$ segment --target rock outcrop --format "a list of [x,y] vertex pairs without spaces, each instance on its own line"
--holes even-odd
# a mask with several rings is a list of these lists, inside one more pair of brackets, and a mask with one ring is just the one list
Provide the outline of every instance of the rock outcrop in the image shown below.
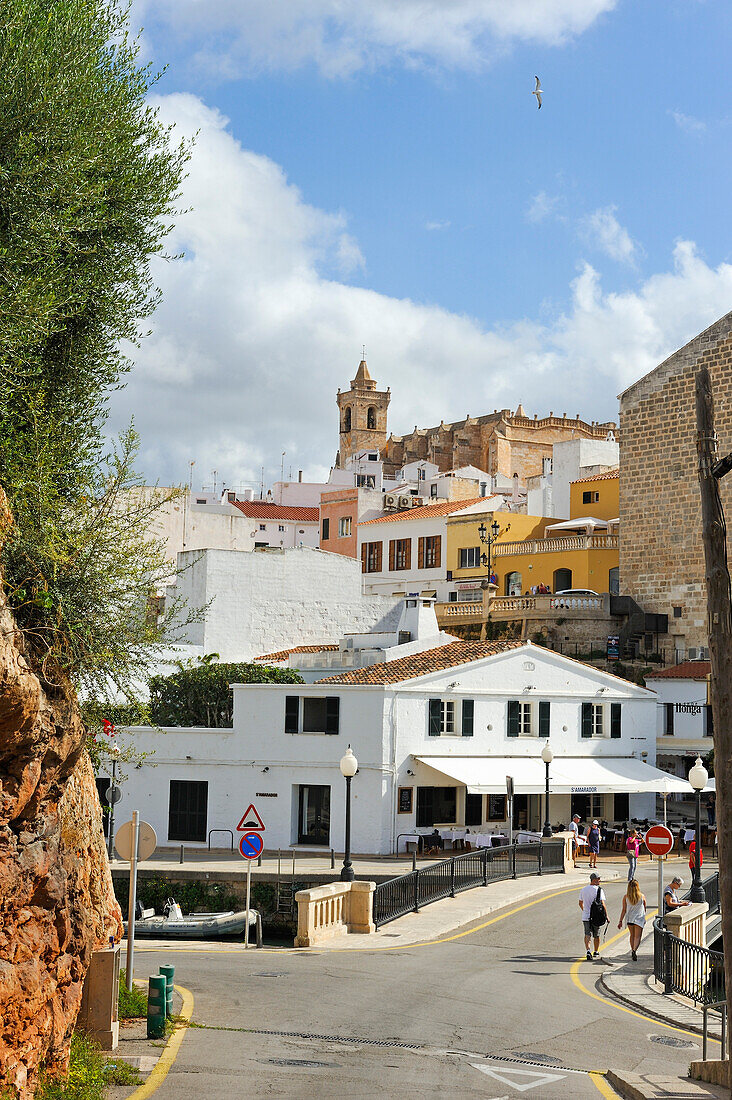
[[[27,663],[12,615],[0,597],[0,1087],[25,1100],[33,1095],[41,1062],[52,1072],[62,1072],[67,1066],[70,1039],[80,1006],[83,982],[93,949],[121,936],[121,914],[115,900],[104,845],[101,812],[91,764],[84,750],[85,733],[72,687],[44,688]],[[0,490],[0,541],[9,516]]]

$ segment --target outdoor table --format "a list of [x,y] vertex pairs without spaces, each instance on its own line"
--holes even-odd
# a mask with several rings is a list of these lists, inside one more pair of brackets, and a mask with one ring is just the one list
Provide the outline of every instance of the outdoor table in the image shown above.
[[405,853],[407,850],[407,843],[414,842],[419,846],[422,836],[416,832],[408,832],[397,835],[397,854],[399,854],[399,840],[404,838],[405,844]]
[[533,843],[541,841],[541,834],[537,832],[522,831],[518,833],[516,839],[517,843]]

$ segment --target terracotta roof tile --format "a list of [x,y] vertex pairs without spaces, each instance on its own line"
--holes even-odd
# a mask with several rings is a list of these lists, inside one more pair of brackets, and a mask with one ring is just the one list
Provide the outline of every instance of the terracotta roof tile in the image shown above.
[[457,641],[416,654],[327,677],[316,682],[321,683],[362,684],[393,684],[469,663],[523,646],[525,642],[518,640],[505,641]]
[[336,651],[340,648],[338,644],[317,644],[313,645],[304,645],[296,646],[262,655],[254,658],[254,661],[281,661],[285,660],[293,653],[314,653],[324,651]]
[[359,523],[359,527],[377,523],[394,522],[400,520],[409,520],[428,519],[433,517],[446,516],[463,510],[490,498],[479,497],[458,501],[447,501],[436,504],[417,507],[384,515]]
[[588,477],[577,479],[571,482],[571,484],[579,484],[592,482],[600,480],[617,480],[619,477],[619,469],[617,466],[616,468]]
[[297,522],[319,522],[319,507],[303,507],[287,506],[261,501],[237,501],[232,503],[246,516],[253,519],[290,520]]
[[710,661],[688,661],[672,667],[661,670],[657,672],[647,673],[644,678],[647,679],[673,679],[704,680],[710,675],[711,667]]

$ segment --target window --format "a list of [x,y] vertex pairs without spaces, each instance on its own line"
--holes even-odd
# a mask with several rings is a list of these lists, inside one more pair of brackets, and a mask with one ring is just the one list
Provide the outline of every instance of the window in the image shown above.
[[341,538],[350,536],[352,528],[352,517],[347,516],[339,518],[338,523],[338,537]]
[[441,564],[441,536],[429,536],[427,537],[420,537],[418,541],[418,568],[439,568]]
[[208,785],[207,781],[193,781],[171,780],[169,790],[168,840],[177,841],[204,842],[207,836],[207,807]]
[[664,713],[663,730],[663,736],[674,736],[674,703],[665,703],[663,706]]
[[451,700],[429,699],[429,736],[455,735],[455,703]]
[[374,452],[368,454],[368,460],[374,462],[378,461],[378,453]]
[[389,544],[389,568],[391,571],[408,570],[411,566],[411,539],[399,539],[397,540],[391,540]]
[[475,568],[479,566],[481,553],[480,547],[472,547],[468,548],[461,548],[459,551],[459,569],[471,568]]
[[343,427],[344,432],[351,432],[351,408],[347,407],[344,414]]
[[278,529],[280,532],[284,532],[285,531],[285,527],[283,524],[279,524],[281,525],[278,525]]
[[511,737],[526,736],[538,736],[546,739],[550,734],[550,701],[527,702],[512,699],[508,703],[507,720],[507,736]]
[[629,808],[629,793],[614,794],[614,820],[617,822],[624,821],[628,821],[630,817]]
[[324,518],[322,521],[322,532],[321,541],[329,541],[329,518]]
[[483,796],[479,794],[471,794],[466,794],[465,813],[465,822],[466,826],[474,826],[482,824],[483,818]]
[[339,697],[313,697],[285,696],[285,733],[315,733],[336,736],[339,732]]
[[417,787],[417,798],[416,827],[431,827],[438,823],[450,824],[456,822],[456,808],[457,804],[456,787]]
[[330,787],[321,785],[299,785],[298,790],[298,844],[305,845],[328,846],[330,842]]
[[197,498],[196,503],[199,505],[204,505],[207,503],[206,498]]
[[458,595],[457,591],[450,591],[448,594],[448,602],[458,602]]
[[369,407],[367,413],[367,429],[372,430],[376,430],[376,409],[373,407]]
[[356,486],[364,488],[375,488],[375,475],[358,474],[356,477]]
[[262,531],[266,531],[266,524],[259,524],[259,530]]
[[432,498],[436,498],[438,494],[438,488],[437,484],[432,484],[430,487],[430,495]]
[[363,543],[361,549],[362,573],[373,573],[382,571],[382,542]]
[[599,492],[595,491],[583,491],[583,504],[587,504],[596,503],[599,501]]
[[602,737],[606,736],[607,712],[609,708],[609,734],[611,738],[620,738],[622,734],[622,707],[620,703],[611,703],[608,709],[604,704],[585,702],[582,705],[582,723],[581,734],[582,738]]
[[422,481],[425,480],[425,474],[426,472],[424,468],[419,468],[418,471],[418,481]]
[[673,618],[680,618],[682,615],[682,606],[673,606]]

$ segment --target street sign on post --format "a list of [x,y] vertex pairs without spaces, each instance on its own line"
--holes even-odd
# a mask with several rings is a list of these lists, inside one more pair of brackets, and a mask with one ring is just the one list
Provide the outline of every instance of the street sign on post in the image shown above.
[[[147,822],[139,821],[138,826],[139,836],[136,857],[136,862],[144,861],[152,855],[156,848],[157,840],[154,828]],[[115,847],[121,859],[131,862],[133,849],[133,822],[131,821],[121,826],[115,837]]]
[[249,926],[251,891],[251,871],[252,861],[260,856],[263,849],[263,840],[261,833],[266,829],[262,819],[253,803],[250,804],[237,825],[237,830],[243,833],[239,843],[240,854],[247,860],[245,950],[249,945]]
[[126,975],[127,989],[131,991],[133,982],[136,890],[137,884],[137,865],[140,860],[145,860],[154,852],[157,842],[155,831],[149,823],[139,821],[139,813],[135,809],[131,820],[119,828],[115,840],[115,846],[121,858],[130,862],[129,900],[128,909],[127,948]]
[[645,846],[651,855],[655,857],[662,857],[667,855],[673,849],[674,841],[674,837],[670,829],[663,825],[653,825],[646,833],[644,839]]
[[109,806],[114,806],[121,800],[122,796],[121,788],[115,785],[109,785],[104,796]]

